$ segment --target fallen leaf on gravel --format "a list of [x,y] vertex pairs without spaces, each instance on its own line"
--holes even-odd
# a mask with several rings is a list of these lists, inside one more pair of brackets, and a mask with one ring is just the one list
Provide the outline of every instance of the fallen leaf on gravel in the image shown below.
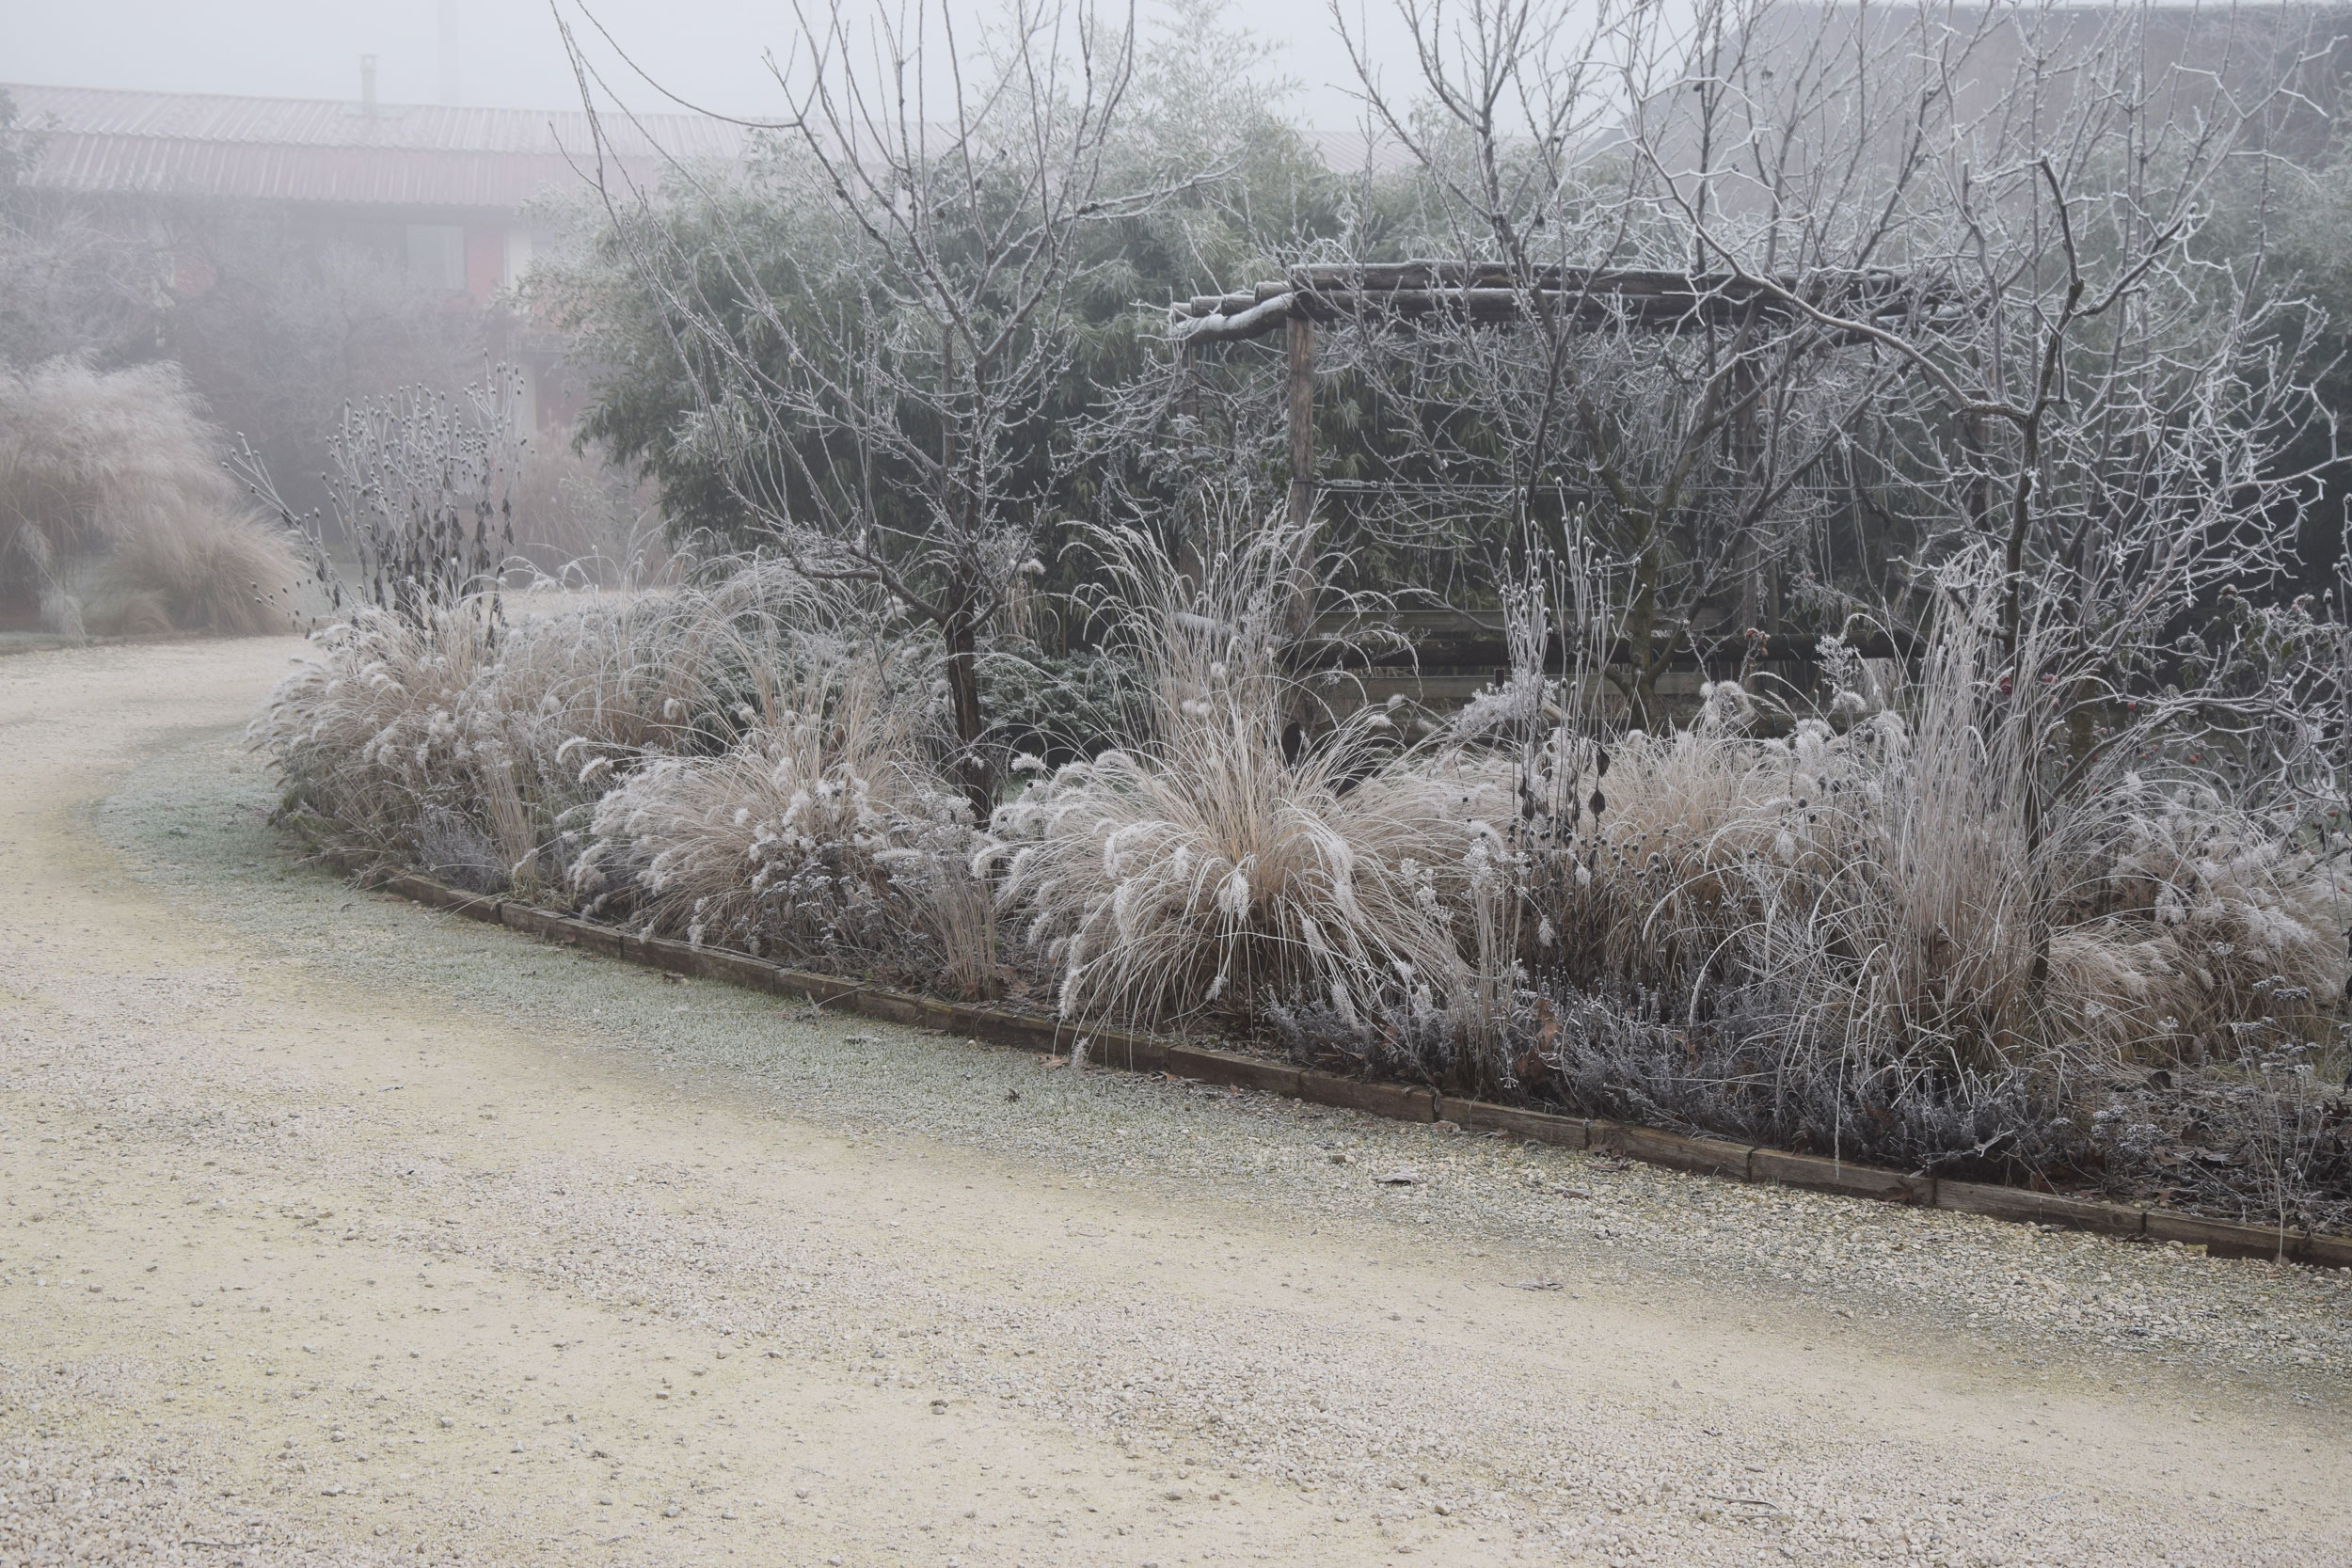
[[1553,1189],[1556,1196],[1564,1198],[1587,1200],[1594,1196],[1591,1193],[1581,1189],[1562,1187]]
[[1422,1179],[1418,1172],[1406,1169],[1401,1169],[1376,1175],[1372,1179],[1375,1184],[1398,1185],[1418,1184]]
[[1563,1282],[1543,1278],[1506,1283],[1506,1288],[1529,1291],[1558,1291],[1564,1289]]

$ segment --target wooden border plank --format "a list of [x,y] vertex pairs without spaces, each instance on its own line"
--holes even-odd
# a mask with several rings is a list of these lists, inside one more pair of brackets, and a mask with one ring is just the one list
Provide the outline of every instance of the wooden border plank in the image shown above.
[[1613,1121],[1592,1120],[1587,1127],[1588,1147],[1647,1163],[1696,1174],[1732,1177],[1744,1181],[1749,1180],[1754,1146],[1709,1138],[1690,1136]]
[[1750,1173],[1753,1180],[1881,1201],[1932,1206],[1936,1183],[1933,1177],[1915,1176],[1814,1155],[1799,1154],[1758,1147],[1751,1157]]

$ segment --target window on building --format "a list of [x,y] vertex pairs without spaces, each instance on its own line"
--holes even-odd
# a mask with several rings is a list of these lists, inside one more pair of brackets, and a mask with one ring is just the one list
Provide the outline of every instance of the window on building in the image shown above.
[[466,286],[464,230],[455,225],[410,225],[406,227],[407,272],[410,284],[422,289],[462,291]]

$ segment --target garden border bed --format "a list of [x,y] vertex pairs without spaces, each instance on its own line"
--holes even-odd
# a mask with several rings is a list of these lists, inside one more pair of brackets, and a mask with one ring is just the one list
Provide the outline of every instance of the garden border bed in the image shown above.
[[1367,1081],[1113,1028],[1087,1028],[994,1008],[960,1004],[788,967],[738,952],[643,936],[520,900],[464,892],[415,872],[385,872],[329,856],[365,887],[395,894],[421,904],[653,968],[842,1006],[856,1014],[1012,1046],[1058,1053],[1082,1037],[1089,1042],[1089,1059],[1105,1066],[1169,1073],[1212,1084],[1251,1088],[1407,1122],[1448,1122],[1467,1131],[1502,1132],[1555,1147],[1593,1149],[1673,1169],[2140,1240],[2202,1245],[2210,1256],[2265,1259],[2323,1267],[2352,1268],[2352,1237],[2270,1228],[2143,1207],[1915,1175],[1740,1143],[1452,1097],[1428,1088]]

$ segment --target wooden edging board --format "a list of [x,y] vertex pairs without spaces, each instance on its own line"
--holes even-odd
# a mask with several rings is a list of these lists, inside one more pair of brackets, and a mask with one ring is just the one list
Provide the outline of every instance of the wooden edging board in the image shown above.
[[1116,1029],[1093,1028],[903,992],[821,974],[798,971],[741,953],[639,935],[518,900],[469,894],[414,872],[371,874],[346,863],[368,885],[429,906],[647,966],[842,1006],[863,1016],[963,1035],[999,1044],[1061,1053],[1085,1038],[1090,1060],[1108,1067],[1171,1073],[1201,1082],[1257,1089],[1404,1121],[1452,1124],[1467,1131],[1501,1132],[1556,1147],[1592,1149],[1679,1170],[2142,1240],[2202,1245],[2211,1256],[2269,1259],[2325,1267],[2352,1268],[2352,1237],[2288,1231],[2004,1186],[1962,1182],[1638,1126],[1449,1097],[1424,1087],[1365,1081]]

